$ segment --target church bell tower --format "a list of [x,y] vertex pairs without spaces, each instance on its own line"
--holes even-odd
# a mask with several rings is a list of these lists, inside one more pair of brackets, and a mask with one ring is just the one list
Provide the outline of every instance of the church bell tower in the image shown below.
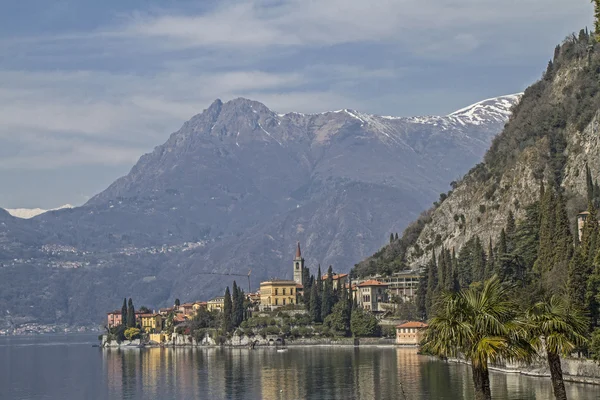
[[299,284],[302,284],[303,273],[304,267],[304,260],[301,255],[300,243],[298,241],[297,246],[296,253],[295,257],[293,261],[293,273],[294,281]]

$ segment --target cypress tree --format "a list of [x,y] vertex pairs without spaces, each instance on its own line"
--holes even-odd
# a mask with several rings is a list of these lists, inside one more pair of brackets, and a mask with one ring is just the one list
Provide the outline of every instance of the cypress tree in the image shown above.
[[224,332],[232,332],[232,313],[233,309],[232,300],[229,287],[227,287],[224,296],[223,318],[222,323],[222,328]]
[[238,326],[238,315],[240,310],[238,310],[239,304],[239,296],[238,287],[236,282],[234,279],[232,290],[232,305],[231,320],[231,324],[232,328],[234,328]]
[[397,231],[395,234],[395,239],[396,241],[400,239],[399,238]]
[[393,233],[390,233],[390,237],[389,242],[390,244],[394,242],[394,237]]
[[237,311],[236,326],[238,326],[243,322],[246,317],[245,296],[245,294],[243,290],[238,286],[238,297],[237,302],[238,300]]
[[585,309],[586,298],[588,273],[587,270],[582,253],[579,251],[575,251],[574,255],[570,262],[567,281],[567,295],[571,304],[581,309]]
[[593,204],[589,202],[588,209],[589,214],[587,217],[583,228],[581,244],[582,254],[584,261],[589,266],[589,272],[591,272],[591,266],[593,263],[597,248],[597,240],[599,228],[598,221],[597,212]]
[[437,295],[438,281],[438,268],[436,262],[435,254],[432,250],[432,257],[429,264],[427,268],[428,270],[427,286],[426,297],[426,315],[429,316],[433,315],[433,310],[435,303]]
[[494,266],[495,260],[494,256],[492,239],[490,236],[488,244],[487,257],[487,264],[485,270],[485,279],[489,279],[494,274],[495,270],[495,264]]
[[485,273],[485,267],[487,263],[486,258],[485,252],[482,245],[479,237],[475,236],[474,250],[473,254],[472,275],[473,281],[483,281]]
[[565,286],[567,277],[569,262],[573,254],[573,237],[570,230],[566,207],[564,200],[560,192],[559,192],[556,198],[555,217],[555,223],[553,235],[553,247],[552,276],[552,281],[548,283],[548,287],[552,292],[557,293]]
[[180,305],[180,300],[177,298],[176,297],[174,305],[177,307],[181,306]]
[[454,292],[458,292],[460,289],[460,285],[458,277],[458,260],[454,249],[453,247],[451,255],[452,283],[451,290]]
[[593,203],[594,197],[594,187],[590,169],[587,163],[586,163],[585,167],[586,179],[586,191],[588,203]]
[[127,328],[131,328],[136,326],[135,313],[135,309],[133,303],[132,298],[129,298],[128,304],[127,317]]
[[321,297],[319,294],[318,286],[319,286],[317,282],[321,280],[318,278],[314,285],[313,283],[311,290],[310,303],[310,315],[313,322],[318,323],[322,321],[321,316]]
[[543,277],[552,269],[554,258],[554,236],[555,220],[556,216],[555,207],[556,204],[552,188],[550,187],[545,192],[542,199],[540,207],[540,231],[539,236],[540,240],[538,253],[538,257],[534,265],[534,270]]
[[328,270],[327,277],[324,283],[323,288],[321,303],[321,319],[324,320],[330,314],[332,309],[334,305],[334,298],[335,296],[333,292],[333,284],[332,267],[330,266]]
[[417,313],[420,320],[427,320],[427,294],[428,282],[429,266],[427,266],[421,274],[419,280],[416,296],[416,303]]
[[127,304],[127,300],[125,297],[124,300],[121,311],[121,316],[122,320],[121,325],[126,326],[127,326],[127,317],[128,311]]
[[303,291],[304,289],[303,297],[304,295],[304,300],[306,311],[310,313],[311,301],[312,290],[314,285],[313,283],[314,281],[314,276],[311,276],[309,280],[308,281],[308,285],[304,286]]

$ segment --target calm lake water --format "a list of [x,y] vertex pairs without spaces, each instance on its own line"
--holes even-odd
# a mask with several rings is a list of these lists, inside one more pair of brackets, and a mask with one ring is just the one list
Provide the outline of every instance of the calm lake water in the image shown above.
[[[51,399],[70,400],[93,399],[287,399],[472,399],[471,376],[468,366],[446,363],[416,354],[415,350],[371,347],[352,348],[330,347],[290,348],[288,352],[280,353],[270,349],[148,349],[106,350],[90,347],[96,342],[96,336],[82,335],[51,336],[0,338],[0,399]],[[492,391],[495,399],[552,399],[551,385],[548,379],[493,373],[491,377]],[[571,399],[600,399],[600,387],[580,384],[566,384]]]

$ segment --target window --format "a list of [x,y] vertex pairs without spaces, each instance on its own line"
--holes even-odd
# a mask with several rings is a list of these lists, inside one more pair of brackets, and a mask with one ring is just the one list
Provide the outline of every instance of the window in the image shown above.
[[275,301],[275,305],[278,305],[278,300],[276,297]]
[[286,305],[286,299],[283,299],[282,305]]
[[283,292],[284,297],[286,294],[286,290],[284,287]]
[[278,290],[276,287],[275,292],[276,297],[278,294]]
[[293,290],[295,289],[291,288],[290,291],[290,295],[293,295]]

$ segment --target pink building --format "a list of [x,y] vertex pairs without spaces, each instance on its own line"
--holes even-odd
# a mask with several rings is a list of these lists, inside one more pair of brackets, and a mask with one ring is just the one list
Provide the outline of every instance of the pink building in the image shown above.
[[115,311],[107,313],[108,325],[109,329],[114,327],[119,326],[122,324],[122,317],[120,309],[119,311]]

